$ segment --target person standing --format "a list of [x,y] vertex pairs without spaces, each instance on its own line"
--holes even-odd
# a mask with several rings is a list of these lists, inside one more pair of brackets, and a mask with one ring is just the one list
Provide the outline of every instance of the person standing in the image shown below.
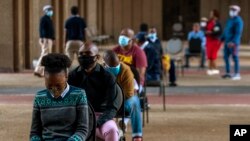
[[72,62],[74,59],[74,54],[77,54],[79,50],[79,49],[84,42],[86,38],[85,33],[86,23],[84,19],[79,16],[79,11],[77,6],[72,6],[71,11],[72,16],[68,18],[65,24],[66,38],[65,40],[66,44],[66,54],[71,60]]
[[216,62],[217,56],[218,51],[221,45],[221,43],[219,37],[221,36],[222,30],[221,25],[218,20],[219,18],[219,14],[218,10],[212,10],[210,13],[210,19],[207,24],[205,31],[206,35],[206,50],[207,58],[209,61],[209,63],[207,73],[209,75],[219,74],[219,70],[217,70]]
[[52,7],[51,5],[47,5],[43,7],[44,16],[40,19],[40,23],[39,30],[40,36],[39,43],[41,47],[41,54],[39,58],[36,66],[34,71],[34,75],[39,77],[43,77],[44,75],[44,67],[41,66],[41,61],[43,57],[43,56],[47,55],[47,54],[52,52],[52,50],[53,40],[55,39],[54,32],[54,28],[53,23],[51,17],[53,16],[53,12]]
[[[239,6],[235,5],[231,5],[229,8],[229,16],[230,16],[226,23],[222,37],[221,36],[221,41],[224,41],[224,55],[225,67],[226,73],[221,77],[224,78],[230,78],[233,80],[240,80],[241,78],[240,73],[239,56],[238,54],[240,43],[243,30],[243,21],[241,17],[239,15],[240,10],[241,10]],[[230,62],[229,58],[231,55],[234,62],[234,75],[231,75],[230,72]]]

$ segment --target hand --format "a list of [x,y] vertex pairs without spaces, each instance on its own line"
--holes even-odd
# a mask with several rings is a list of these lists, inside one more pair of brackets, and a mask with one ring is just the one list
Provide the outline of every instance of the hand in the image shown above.
[[211,31],[206,31],[206,34],[211,34],[213,32]]
[[234,46],[236,45],[232,42],[230,42],[226,45],[230,48],[236,47]]

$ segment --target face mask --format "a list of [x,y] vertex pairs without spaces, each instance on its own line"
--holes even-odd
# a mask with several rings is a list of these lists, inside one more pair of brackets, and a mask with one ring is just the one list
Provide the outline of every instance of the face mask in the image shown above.
[[95,56],[90,56],[82,55],[78,57],[78,61],[81,67],[85,69],[89,69],[95,62]]
[[46,13],[47,16],[52,17],[53,16],[53,12],[54,11],[50,10]]
[[202,22],[200,23],[201,27],[206,27],[207,23],[206,22]]
[[150,33],[149,35],[148,33],[148,38],[152,41],[154,42],[157,38],[157,34],[155,33]]
[[118,66],[114,67],[107,67],[107,69],[108,71],[116,76],[119,74],[121,66],[120,68],[120,63]]
[[238,14],[237,11],[231,10],[229,12],[229,16],[232,17],[238,16],[236,15]]
[[130,40],[131,39],[125,36],[121,35],[122,36],[119,36],[118,42],[121,47],[129,46],[128,45]]

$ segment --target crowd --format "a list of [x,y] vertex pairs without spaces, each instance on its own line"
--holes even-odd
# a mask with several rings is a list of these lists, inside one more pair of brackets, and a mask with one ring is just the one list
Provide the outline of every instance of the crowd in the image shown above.
[[[124,106],[126,111],[130,116],[123,121],[120,121],[119,125],[126,125],[131,119],[132,135],[132,141],[139,141],[143,140],[141,109],[139,97],[144,91],[144,86],[147,81],[161,81],[163,77],[163,72],[169,71],[169,86],[176,86],[175,65],[174,60],[169,59],[169,63],[163,63],[164,54],[161,42],[157,36],[157,31],[155,27],[148,28],[148,25],[144,23],[140,25],[140,32],[135,35],[134,31],[129,28],[124,28],[120,33],[116,46],[111,50],[106,50],[103,56],[99,56],[99,51],[96,45],[86,40],[85,30],[87,26],[85,20],[79,16],[77,6],[71,8],[71,15],[65,23],[65,54],[51,53],[52,44],[54,39],[54,30],[53,23],[51,19],[53,15],[53,8],[49,5],[43,7],[44,14],[40,22],[40,43],[42,51],[34,72],[35,76],[44,77],[46,89],[37,92],[34,101],[32,123],[30,135],[30,140],[35,141],[41,140],[80,141],[86,140],[88,133],[88,104],[92,105],[95,112],[97,124],[96,127],[96,136],[101,139],[107,141],[115,141],[119,140],[119,133],[117,125],[114,120],[120,107],[120,103],[116,99],[117,95],[116,90],[117,85],[122,89],[125,99]],[[222,28],[219,22],[219,14],[217,10],[211,11],[210,18],[208,22],[201,21],[202,30],[199,23],[193,24],[193,30],[188,35],[188,41],[196,40],[200,43],[202,57],[200,67],[205,67],[205,56],[209,61],[209,65],[207,73],[211,75],[220,73],[216,67],[216,63],[217,53],[220,47],[222,41],[224,41],[224,58],[226,66],[226,73],[222,78],[231,78],[230,71],[230,64],[229,57],[232,56],[235,64],[235,74],[231,79],[240,80],[238,52],[243,25],[242,19],[237,15],[241,9],[236,5],[230,6],[230,16],[222,34]],[[69,72],[70,65],[74,58],[75,53],[78,57],[79,66]],[[188,47],[186,50],[186,67],[189,67],[189,55],[190,51]],[[99,65],[98,60],[103,57],[104,63]],[[169,66],[163,65],[168,64]]]

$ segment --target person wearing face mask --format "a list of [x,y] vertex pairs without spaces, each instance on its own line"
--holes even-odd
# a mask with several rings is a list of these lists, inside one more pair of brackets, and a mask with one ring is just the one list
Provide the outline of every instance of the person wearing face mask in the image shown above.
[[119,45],[114,48],[113,51],[117,53],[120,60],[122,62],[128,65],[133,68],[137,69],[136,70],[139,74],[139,83],[140,87],[139,92],[142,92],[144,84],[146,68],[147,66],[147,61],[146,56],[143,50],[139,47],[133,42],[134,36],[134,32],[132,29],[126,28],[122,30],[118,39],[118,41]]
[[206,28],[208,20],[206,17],[202,17],[200,21],[200,25],[201,29],[204,33],[206,32]]
[[44,16],[40,19],[40,24],[39,28],[40,36],[39,43],[41,47],[41,53],[34,71],[34,75],[39,77],[43,77],[44,73],[44,69],[41,65],[41,61],[43,56],[47,55],[47,54],[52,52],[52,50],[53,40],[55,39],[54,34],[54,28],[53,23],[51,17],[53,16],[53,12],[52,7],[51,5],[47,5],[43,7]]
[[96,136],[101,139],[107,141],[118,141],[119,136],[118,135],[118,129],[116,124],[113,119],[116,115],[120,107],[120,103],[114,100],[116,96],[116,88],[115,90],[116,82],[115,77],[102,66],[97,62],[100,56],[98,53],[98,48],[93,43],[87,42],[79,49],[78,58],[79,66],[70,72],[68,80],[68,83],[71,85],[82,88],[86,91],[86,94],[90,103],[93,107],[96,114],[97,121]]
[[[230,78],[233,80],[239,80],[241,79],[240,72],[239,57],[238,53],[240,45],[241,38],[243,30],[243,21],[241,17],[239,15],[240,10],[241,10],[239,6],[235,5],[232,5],[228,8],[230,8],[229,12],[229,16],[230,16],[227,21],[221,39],[224,43],[224,53],[225,71],[226,71],[224,75],[222,75],[222,78],[227,79],[225,78]],[[234,62],[234,73],[235,74],[231,75],[230,68],[230,62],[229,58],[231,55]]]
[[37,92],[34,99],[32,119],[30,135],[30,141],[55,140],[66,141],[73,141],[77,139],[79,141],[85,141],[87,137],[88,133],[88,127],[89,123],[88,114],[88,105],[85,90],[78,88],[72,86],[67,83],[68,75],[68,68],[70,67],[71,63],[70,59],[66,55],[55,53],[50,53],[52,54],[45,55],[41,61],[41,65],[45,67],[45,74],[44,76],[46,89]]
[[207,58],[209,62],[207,73],[209,75],[219,74],[220,73],[218,69],[217,68],[216,64],[217,54],[219,50],[221,45],[220,38],[222,32],[222,28],[220,23],[219,22],[219,14],[218,10],[212,10],[210,13],[210,19],[207,24],[206,29],[206,33],[205,31],[206,37],[206,50]]
[[[119,59],[114,51],[110,50],[109,50],[104,53],[104,60],[107,66],[107,70],[116,76],[116,80],[117,82],[121,87],[125,96],[125,111],[128,112],[130,117],[131,117],[132,135],[133,141],[141,141],[142,139],[142,120],[141,115],[140,102],[138,97],[135,93],[134,86],[134,79],[133,74],[129,66],[128,66],[122,62],[119,61]],[[125,117],[125,124],[124,122],[125,127],[126,127],[128,120],[127,121]],[[121,120],[119,124],[121,126],[122,122]]]

